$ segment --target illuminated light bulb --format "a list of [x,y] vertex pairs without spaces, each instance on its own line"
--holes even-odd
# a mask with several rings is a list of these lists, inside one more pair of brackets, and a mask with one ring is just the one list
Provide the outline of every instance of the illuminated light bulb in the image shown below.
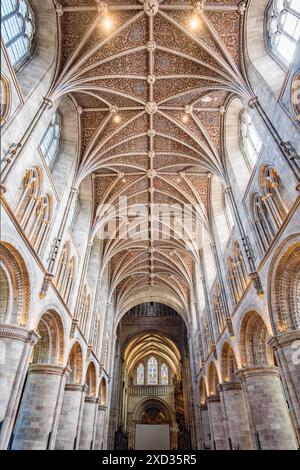
[[199,29],[198,28],[200,24],[200,22],[198,16],[195,15],[191,17],[190,22],[190,28],[193,30]]
[[117,124],[121,122],[121,117],[118,113],[117,115],[115,115],[113,120],[115,121],[113,122]]
[[106,16],[103,21],[103,25],[106,31],[109,32],[112,28],[112,21],[110,17],[108,16]]
[[126,183],[126,178],[123,178],[122,181],[124,183]]
[[183,123],[187,123],[189,119],[188,115],[186,114],[185,113],[182,117],[182,119]]

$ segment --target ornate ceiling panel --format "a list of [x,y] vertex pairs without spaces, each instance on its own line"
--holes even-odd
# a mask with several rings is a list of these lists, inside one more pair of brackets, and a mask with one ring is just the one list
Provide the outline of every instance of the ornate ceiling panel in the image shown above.
[[[93,229],[95,234],[103,230],[117,213],[117,218],[112,237],[104,241],[103,253],[104,265],[111,264],[111,290],[116,292],[119,305],[140,288],[163,288],[168,296],[170,292],[184,308],[188,306],[194,262],[198,260],[197,233],[193,223],[198,220],[205,231],[209,229],[207,218],[210,174],[222,175],[222,123],[225,103],[231,93],[247,96],[248,90],[240,69],[241,55],[239,50],[245,3],[238,0],[112,0],[107,2],[100,0],[61,0],[57,8],[61,23],[62,39],[61,68],[50,98],[55,99],[71,93],[79,108],[81,117],[81,149],[78,184],[89,174],[94,174],[95,221]],[[192,225],[181,237],[176,235],[174,213],[167,222],[162,222],[156,235],[154,209],[157,204],[178,204],[181,208],[188,203],[192,208]],[[119,197],[126,196],[130,204],[143,204],[147,211],[141,216],[136,213],[129,219],[120,216]],[[144,240],[119,237],[126,225],[133,229],[143,225]],[[168,227],[171,231],[171,238],[163,238]],[[103,203],[111,204],[112,209],[104,210]]]

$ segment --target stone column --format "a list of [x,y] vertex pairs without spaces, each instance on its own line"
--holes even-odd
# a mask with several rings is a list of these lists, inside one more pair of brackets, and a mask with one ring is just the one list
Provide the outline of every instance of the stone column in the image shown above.
[[291,414],[295,427],[298,431],[298,441],[300,444],[300,331],[292,331],[272,338],[269,343],[275,353],[281,374],[284,380],[284,384],[289,404]]
[[99,399],[94,397],[86,397],[85,399],[83,411],[82,425],[80,437],[79,450],[90,450],[94,449],[95,441],[95,436],[97,412],[98,407]]
[[223,409],[221,401],[219,396],[211,396],[206,399],[208,411],[211,433],[212,449],[217,450],[222,450],[227,449],[227,443],[225,433],[225,421]]
[[78,384],[66,384],[64,394],[61,412],[55,445],[55,450],[74,450],[78,449],[79,443],[79,439],[81,427],[84,403],[87,386]]
[[0,449],[6,449],[8,446],[14,423],[16,412],[19,403],[31,353],[34,345],[38,341],[39,337],[36,333],[19,326],[2,324],[0,328],[0,422],[2,422],[0,437]]
[[210,449],[211,447],[211,431],[210,426],[208,409],[207,405],[200,405],[199,409],[200,413],[201,424],[202,438],[202,449]]
[[106,418],[107,408],[108,407],[99,405],[97,413],[98,413],[97,420],[96,431],[95,446],[95,450],[100,450],[105,449],[105,432]]
[[36,364],[29,367],[28,376],[19,414],[17,419],[12,448],[14,450],[42,450],[54,448],[54,444],[57,430],[58,418],[60,414],[61,408],[62,395],[65,384],[67,374],[69,369],[60,366],[50,365],[40,365]]
[[262,367],[252,367],[241,369],[236,372],[236,376],[241,379],[244,393],[249,413],[250,424],[256,441],[256,447],[265,450],[286,450],[297,449],[297,444],[292,422],[284,395],[280,378],[278,368],[273,366],[266,366]]
[[255,448],[253,438],[251,432],[247,409],[241,383],[236,381],[231,382],[227,382],[218,385],[218,387],[222,400],[228,431],[228,447],[234,450],[252,450]]

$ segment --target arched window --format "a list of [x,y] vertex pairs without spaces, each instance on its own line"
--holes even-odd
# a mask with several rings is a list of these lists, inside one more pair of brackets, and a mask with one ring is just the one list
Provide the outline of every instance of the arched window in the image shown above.
[[15,213],[18,220],[21,225],[25,230],[31,215],[33,211],[37,200],[38,200],[41,188],[40,176],[37,168],[33,168],[26,171],[23,177],[21,191],[18,201],[15,208]]
[[57,270],[55,281],[58,290],[59,290],[62,297],[67,304],[69,303],[71,296],[72,289],[74,281],[75,271],[75,258],[70,256],[70,247],[68,242],[66,242],[62,250]]
[[244,258],[242,253],[238,242],[235,239],[232,243],[231,252],[227,260],[228,265],[227,266],[229,283],[231,288],[233,299],[237,304],[244,292],[248,282],[248,277],[245,265]]
[[7,118],[9,114],[11,98],[10,88],[9,86],[9,82],[5,76],[1,75],[1,80],[0,84],[1,88],[1,95],[0,93],[1,101],[1,126],[7,122]]
[[61,139],[61,132],[62,128],[60,115],[57,111],[53,116],[51,121],[41,141],[40,146],[43,156],[50,169],[53,165],[60,149]]
[[41,253],[42,251],[50,223],[51,215],[51,208],[50,199],[49,195],[45,194],[46,195],[41,196],[37,202],[35,210],[33,214],[33,218],[30,230],[28,230],[28,236],[37,253]]
[[269,210],[270,216],[276,228],[278,230],[287,214],[286,207],[281,195],[281,184],[279,176],[276,168],[271,165],[267,165],[262,168],[261,172],[262,176],[261,185],[261,189],[265,199],[267,206]]
[[252,212],[255,226],[263,248],[266,251],[269,245],[270,245],[287,214],[287,210],[280,191],[280,180],[276,169],[271,165],[262,166],[260,173],[261,177],[261,194],[255,192],[252,196]]
[[147,383],[150,385],[157,385],[158,383],[158,364],[156,358],[152,356],[148,361],[147,366]]
[[254,221],[255,226],[260,240],[263,248],[266,251],[271,243],[275,235],[275,229],[269,214],[268,209],[266,205],[264,200],[261,195],[256,193],[252,197],[252,209]]
[[26,171],[22,181],[22,185],[21,192],[15,211],[17,218],[24,231],[38,254],[42,253],[42,252],[47,235],[51,220],[51,198],[47,193],[40,196],[41,184],[39,173],[35,167]]
[[31,56],[35,29],[33,12],[29,4],[26,0],[1,0],[1,27],[3,39],[13,66],[17,69]]
[[161,366],[160,381],[162,386],[163,385],[168,385],[169,383],[169,371],[168,367],[164,362]]
[[79,326],[84,335],[85,332],[88,318],[90,307],[90,295],[89,295],[87,290],[87,286],[85,285],[83,289],[83,292],[81,298],[79,314]]
[[136,381],[137,385],[144,385],[145,383],[145,374],[143,362],[142,364],[141,362],[137,368],[136,375]]
[[242,149],[244,153],[246,163],[251,170],[256,163],[257,160],[262,148],[262,142],[254,126],[248,113],[244,110],[241,116],[241,139]]
[[212,302],[215,314],[215,316],[219,333],[220,335],[226,325],[225,318],[225,314],[222,296],[221,294],[221,290],[219,284],[216,284],[216,285],[213,292],[212,298]]
[[296,50],[297,42],[300,37],[300,5],[299,0],[274,0],[272,3],[268,12],[267,21],[267,37],[271,51],[276,56],[287,66],[292,62]]

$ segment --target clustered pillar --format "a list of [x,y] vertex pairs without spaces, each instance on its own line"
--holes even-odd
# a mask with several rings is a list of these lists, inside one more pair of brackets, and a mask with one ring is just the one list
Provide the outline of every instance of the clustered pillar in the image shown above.
[[297,443],[296,438],[286,402],[284,397],[280,378],[278,368],[273,366],[266,366],[262,367],[251,367],[239,370],[235,374],[240,378],[247,403],[252,429],[256,442],[256,447],[263,450],[286,450],[297,449]]
[[97,412],[99,401],[99,399],[94,397],[86,397],[85,400],[83,411],[82,425],[79,448],[82,450],[90,450],[94,449],[95,443],[95,434],[96,428]]
[[54,448],[54,441],[57,430],[58,419],[61,406],[58,405],[62,402],[62,396],[68,371],[64,367],[49,365],[33,365],[29,367],[27,381],[19,415],[17,420],[12,447],[13,450],[42,450]]
[[74,384],[66,384],[60,418],[56,440],[55,449],[60,450],[77,450],[79,446],[79,439],[81,428],[83,409],[87,387],[86,385]]
[[227,444],[230,449],[237,450],[249,450],[254,449],[254,445],[249,422],[246,405],[241,383],[239,382],[234,381],[230,382],[226,382],[218,386],[222,400],[225,417],[226,421],[228,438],[228,442]]
[[212,447],[215,450],[222,450],[227,449],[227,446],[225,432],[225,422],[222,404],[219,396],[217,395],[207,397],[207,405],[209,417],[211,433],[211,437]]

